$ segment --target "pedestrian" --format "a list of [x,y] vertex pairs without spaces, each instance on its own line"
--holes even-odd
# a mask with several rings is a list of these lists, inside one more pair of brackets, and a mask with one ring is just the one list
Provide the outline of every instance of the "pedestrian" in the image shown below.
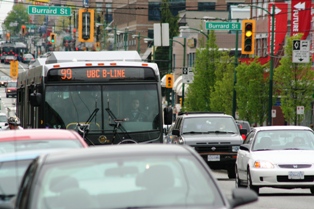
[[24,129],[20,126],[20,121],[18,117],[14,116],[15,117],[9,117],[8,120],[8,127],[4,130],[20,130]]
[[177,109],[176,104],[173,108],[173,121],[177,120],[176,119],[177,113]]

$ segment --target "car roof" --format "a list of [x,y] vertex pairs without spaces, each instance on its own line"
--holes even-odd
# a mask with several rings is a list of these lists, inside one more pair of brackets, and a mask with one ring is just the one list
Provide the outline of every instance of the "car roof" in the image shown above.
[[228,115],[221,112],[183,112],[179,113],[178,117],[213,117],[211,116],[218,117],[216,116],[221,117],[233,117],[230,115]]
[[33,159],[37,157],[42,154],[53,152],[59,152],[63,150],[69,150],[67,149],[56,148],[54,149],[41,149],[37,150],[21,151],[8,153],[0,154],[0,162],[6,162],[20,160],[28,160]]
[[87,149],[76,149],[64,151],[56,153],[50,153],[40,156],[45,159],[46,163],[55,163],[67,161],[76,161],[82,159],[94,159],[109,158],[113,157],[115,158],[119,157],[140,156],[154,156],[152,155],[166,156],[191,155],[190,147],[183,145],[181,146],[169,144],[122,144],[124,145],[104,146],[97,146],[91,147]]
[[273,130],[311,130],[312,132],[312,129],[308,127],[304,126],[263,126],[259,127],[255,127],[252,129],[258,131]]
[[0,142],[6,141],[21,140],[44,140],[42,139],[51,140],[56,140],[63,139],[67,140],[71,139],[73,140],[82,139],[82,138],[78,133],[73,130],[57,129],[26,129],[22,130],[10,130],[1,132],[0,137]]

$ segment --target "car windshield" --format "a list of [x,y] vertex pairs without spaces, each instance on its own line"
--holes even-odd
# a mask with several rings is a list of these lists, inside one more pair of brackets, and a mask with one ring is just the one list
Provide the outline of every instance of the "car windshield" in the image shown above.
[[[117,208],[157,208],[162,207],[167,208],[171,207],[184,208],[188,208],[193,205],[222,208],[224,204],[220,194],[209,175],[198,161],[194,157],[188,156],[152,156],[148,157],[139,157],[134,156],[110,158],[88,159],[90,158],[70,161],[66,161],[61,164],[47,164],[42,168],[41,179],[35,188],[34,195],[34,201],[31,202],[31,208],[36,209],[61,208],[84,208],[103,209],[108,208],[112,209]],[[76,201],[69,201],[70,198]]]
[[7,122],[7,117],[4,115],[0,115],[0,122]]
[[44,149],[65,148],[81,148],[83,145],[77,140],[64,140],[66,139],[60,140],[56,139],[52,139],[52,140],[14,140],[10,141],[0,142],[0,154],[3,153],[8,153],[20,151],[37,150]]
[[214,133],[238,133],[238,130],[232,118],[228,117],[191,117],[185,119],[183,125],[183,134],[193,133],[194,132],[209,133],[213,132]]
[[314,150],[314,135],[312,131],[308,130],[268,130],[266,131],[261,131],[257,133],[254,143],[253,141],[253,146],[252,150],[254,151],[273,150]]
[[21,181],[22,177],[31,161],[32,160],[21,160],[17,161],[12,161],[0,162],[0,196],[5,197],[2,199],[7,199],[12,197],[17,194],[18,188]]
[[17,82],[8,82],[7,87],[17,87]]

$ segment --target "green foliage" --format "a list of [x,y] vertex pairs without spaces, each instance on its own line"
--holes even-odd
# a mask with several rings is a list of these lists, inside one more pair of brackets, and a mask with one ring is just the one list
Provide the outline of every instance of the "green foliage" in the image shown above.
[[230,57],[229,55],[229,51],[227,52],[222,52],[219,63],[217,63],[217,67],[214,73],[215,73],[216,80],[214,86],[213,85],[213,90],[210,96],[210,106],[212,111],[223,112],[227,114],[232,114],[233,89],[233,83],[234,61],[234,57]]
[[[28,9],[21,4],[15,4],[12,8],[12,9],[8,14],[5,20],[4,19],[4,24],[8,32],[9,31],[12,35],[17,34],[19,34],[21,30],[21,26],[24,25],[26,25],[29,21],[29,16],[27,10]],[[11,23],[15,23],[16,21],[17,25],[18,26],[10,26]]]
[[[169,1],[167,0],[162,0],[161,7],[161,22],[164,23],[169,23],[169,38],[172,39],[179,34],[179,27],[177,23],[179,18],[172,15],[172,14],[169,7]],[[158,47],[155,53],[155,59],[157,64],[158,64],[161,74],[161,76],[166,75],[169,70],[169,61],[170,63],[169,56],[169,47]]]
[[286,43],[285,50],[285,55],[280,61],[280,66],[275,69],[274,74],[274,87],[276,95],[280,95],[281,101],[281,108],[284,115],[286,121],[291,124],[294,123],[295,125],[299,124],[304,119],[304,115],[297,116],[296,107],[299,106],[304,106],[305,110],[310,110],[311,106],[312,98],[314,87],[314,73],[311,69],[311,63],[305,64],[292,63],[292,50],[293,40],[300,40],[302,35],[301,34],[288,38]]
[[192,111],[211,111],[210,103],[211,96],[211,92],[213,92],[215,83],[215,70],[219,67],[221,52],[220,53],[216,44],[216,37],[214,31],[211,31],[205,49],[197,49],[196,54],[195,66],[194,71],[194,81],[189,86],[188,92],[185,96],[185,101],[184,106],[185,110]]
[[235,87],[237,96],[237,103],[239,116],[241,119],[249,121],[250,123],[255,122],[262,124],[266,119],[267,115],[268,103],[267,104],[268,98],[268,94],[269,84],[268,79],[264,79],[264,74],[267,66],[263,66],[255,60],[248,65],[248,64],[243,63],[237,66],[236,70],[237,76],[237,82]]

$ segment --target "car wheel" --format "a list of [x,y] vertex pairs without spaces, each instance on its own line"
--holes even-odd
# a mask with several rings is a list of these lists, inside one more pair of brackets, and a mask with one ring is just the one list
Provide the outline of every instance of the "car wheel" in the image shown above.
[[312,187],[310,188],[311,194],[314,194],[314,187]]
[[230,167],[228,168],[227,169],[228,177],[231,178],[235,178],[236,177],[235,166],[231,166],[231,169]]
[[6,99],[7,98],[10,96],[6,95]]
[[255,186],[252,185],[251,175],[249,169],[247,169],[247,188],[253,190],[255,192],[257,193],[255,194],[259,194],[259,187]]
[[244,187],[242,184],[241,179],[240,181],[239,175],[237,169],[237,167],[235,167],[235,187],[237,188]]

